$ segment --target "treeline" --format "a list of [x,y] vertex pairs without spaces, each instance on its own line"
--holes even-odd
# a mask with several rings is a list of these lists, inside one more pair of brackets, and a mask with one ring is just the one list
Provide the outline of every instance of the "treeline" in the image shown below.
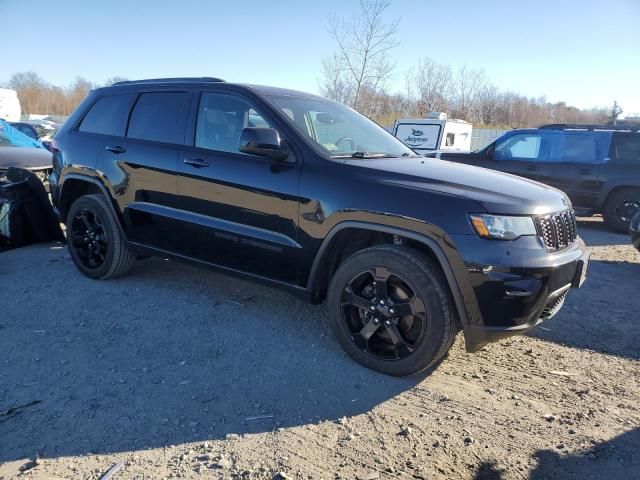
[[562,102],[550,103],[545,97],[531,98],[509,91],[500,91],[489,79],[484,71],[463,66],[455,70],[450,66],[425,58],[404,74],[404,93],[390,93],[389,84],[398,82],[399,76],[393,59],[393,51],[399,44],[397,37],[399,21],[386,21],[384,17],[390,0],[360,0],[359,9],[349,18],[329,17],[328,30],[337,45],[333,56],[323,59],[320,89],[323,95],[347,104],[382,125],[392,125],[395,119],[403,117],[422,117],[431,111],[447,112],[450,117],[467,120],[478,126],[489,126],[501,128],[517,128],[537,126],[547,123],[593,123],[614,122],[622,111],[616,103],[610,108],[579,109]]
[[79,76],[71,85],[65,87],[53,85],[47,82],[34,72],[15,73],[6,83],[0,86],[12,89],[17,92],[23,114],[70,115],[78,104],[86,97],[90,90],[102,86],[109,85],[124,78],[116,77],[109,79],[102,84],[93,83]]

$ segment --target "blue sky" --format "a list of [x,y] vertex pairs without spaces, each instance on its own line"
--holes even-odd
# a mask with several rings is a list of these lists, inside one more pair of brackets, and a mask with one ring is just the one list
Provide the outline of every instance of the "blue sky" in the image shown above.
[[[105,0],[100,2],[84,0],[0,0],[0,81],[5,81],[16,71],[34,70],[51,83],[68,84],[78,75],[97,82],[115,76],[134,78],[166,76],[218,76],[227,80],[281,86],[317,93],[322,57],[330,55],[335,47],[325,27],[329,13],[347,14],[358,5],[356,0],[324,0],[320,2],[286,0],[196,1]],[[395,90],[404,90],[403,73],[425,55],[457,67],[465,64],[474,68],[483,68],[497,86],[530,96],[546,95],[551,102],[561,100],[580,107],[610,105],[616,98],[628,115],[640,112],[640,0],[539,0],[532,2],[509,0],[394,0],[387,17],[400,19],[399,46],[393,53],[397,66]]]

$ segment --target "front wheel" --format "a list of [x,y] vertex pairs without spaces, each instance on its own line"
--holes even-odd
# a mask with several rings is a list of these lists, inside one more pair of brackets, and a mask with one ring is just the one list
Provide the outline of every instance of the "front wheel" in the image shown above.
[[330,324],[340,344],[353,359],[367,367],[390,375],[401,376],[417,373],[432,366],[445,355],[454,341],[458,328],[456,318],[446,283],[438,267],[426,256],[410,248],[392,245],[382,245],[369,248],[356,253],[342,263],[333,277],[328,291],[328,303]]
[[127,243],[118,225],[118,221],[108,204],[104,196],[97,194],[79,197],[71,206],[67,216],[67,241],[70,254],[78,270],[88,277],[95,279],[106,279],[115,277],[125,274],[132,266],[136,258]]
[[620,233],[628,233],[630,221],[640,209],[640,189],[630,188],[625,188],[612,193],[606,202],[603,211],[603,218],[608,227],[614,231]]

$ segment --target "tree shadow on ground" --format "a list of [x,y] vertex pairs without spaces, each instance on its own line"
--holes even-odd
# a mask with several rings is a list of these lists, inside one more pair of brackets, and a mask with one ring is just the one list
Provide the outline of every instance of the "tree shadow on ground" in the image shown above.
[[537,461],[537,465],[530,475],[530,480],[544,480],[554,478],[572,480],[615,478],[617,480],[640,479],[640,429],[636,428],[609,441],[596,444],[589,450],[577,454],[563,455],[557,450],[539,450],[534,455]]
[[90,281],[79,274],[61,249],[57,256],[39,246],[26,249],[31,254],[3,253],[3,315],[0,319],[0,346],[2,366],[0,370],[0,410],[39,401],[0,418],[0,462],[35,456],[49,457],[130,451],[221,438],[229,434],[244,434],[327,421],[364,413],[416,385],[425,377],[395,378],[373,372],[353,362],[343,353],[327,326],[324,306],[311,306],[281,292],[157,258],[139,262],[128,277],[106,282]]
[[[592,448],[571,454],[563,454],[561,450],[538,450],[532,457],[536,460],[536,465],[527,478],[531,480],[547,480],[552,479],[575,480],[614,478],[618,480],[640,480],[640,457],[637,453],[640,449],[640,429],[636,428],[608,441],[594,444]],[[500,480],[511,477],[493,461],[485,461],[479,465],[474,476],[474,480]]]

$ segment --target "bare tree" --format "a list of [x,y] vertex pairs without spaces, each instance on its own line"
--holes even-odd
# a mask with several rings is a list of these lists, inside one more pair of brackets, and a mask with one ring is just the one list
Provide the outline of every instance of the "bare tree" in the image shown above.
[[416,103],[415,113],[420,116],[424,116],[431,111],[443,111],[447,110],[452,88],[452,72],[450,66],[438,63],[427,57],[419,61],[416,71],[409,71],[406,78],[407,84],[407,89],[409,98],[414,98]]
[[359,10],[349,21],[332,15],[329,19],[329,32],[336,41],[338,48],[336,54],[323,62],[323,70],[324,80],[322,84],[323,94],[330,96],[336,93],[343,94],[347,93],[350,97],[349,104],[355,109],[360,110],[361,95],[364,89],[373,92],[381,91],[392,74],[395,65],[390,58],[389,51],[398,45],[396,38],[398,27],[398,20],[387,24],[384,20],[384,12],[390,5],[390,0],[360,0]]
[[456,107],[456,115],[466,120],[472,120],[477,106],[476,102],[478,93],[484,88],[487,83],[487,79],[483,70],[475,70],[464,65],[458,69],[454,79],[454,99]]

